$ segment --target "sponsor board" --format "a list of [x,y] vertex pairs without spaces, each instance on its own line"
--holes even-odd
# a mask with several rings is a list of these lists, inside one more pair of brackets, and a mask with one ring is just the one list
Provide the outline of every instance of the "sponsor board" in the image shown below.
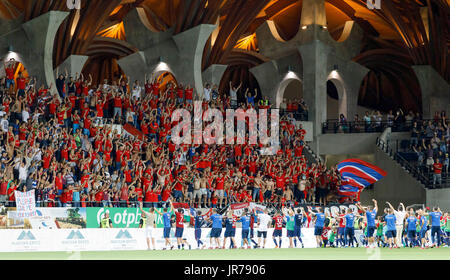
[[[86,217],[87,221],[86,226],[88,228],[100,228],[100,221],[104,214],[108,212],[114,228],[139,228],[139,225],[141,217],[141,212],[139,208],[110,208],[88,207],[86,210]],[[155,211],[156,218],[155,221],[157,228],[162,228],[164,227],[162,214],[161,216]],[[185,222],[190,222],[190,216],[184,215]],[[184,214],[189,214],[191,209],[184,209]],[[163,213],[163,208],[156,208],[159,212]],[[150,208],[142,208],[148,212]],[[171,214],[175,214],[172,211]]]
[[86,233],[86,232],[83,233],[79,230],[70,230],[68,234],[66,230],[64,233],[65,238],[61,240],[60,241],[61,248],[64,250],[71,251],[77,250],[78,251],[87,250],[89,247],[91,241],[85,237]]
[[12,235],[12,240],[10,240],[10,247],[12,251],[37,251],[40,249],[41,245],[41,241],[36,237],[36,233],[35,233],[30,230],[18,230],[20,231],[16,231],[14,235]]
[[[114,228],[138,228],[141,217],[141,212],[139,208],[108,208],[90,207],[86,209],[86,213],[87,221],[86,228],[100,228],[100,221],[104,214],[108,212]],[[162,216],[156,213],[157,216],[155,222],[158,227],[163,227],[163,223]],[[147,208],[142,208],[146,211],[150,210]],[[162,207],[157,209],[162,212]]]
[[35,209],[36,215],[33,217],[25,218],[17,211],[8,211],[7,216],[9,220],[9,227],[16,227],[30,229],[30,228],[37,229],[53,229],[57,228],[62,229],[75,229],[86,228],[86,208],[62,207],[39,207]]
[[[125,250],[147,250],[145,229],[133,228],[125,229],[114,228],[110,229],[70,229],[50,230],[46,229],[40,230],[24,230],[10,229],[0,230],[0,252],[46,251],[94,251]],[[302,228],[302,240],[305,248],[316,248],[317,246],[313,228]],[[165,243],[163,236],[163,229],[157,227],[153,232],[157,250],[164,249]],[[193,228],[185,228],[183,237],[192,247],[192,249],[197,249],[197,244]],[[211,241],[209,237],[211,228],[202,228],[201,239],[207,247],[211,246]],[[274,228],[267,229],[267,240],[265,246],[266,249],[276,248],[272,238]],[[282,229],[282,248],[288,248],[289,242],[286,233],[286,229]],[[242,246],[241,232],[241,228],[236,228],[235,240],[238,246]],[[361,246],[364,237],[362,230],[355,230],[355,236]],[[176,248],[175,228],[171,228],[170,240]],[[255,229],[253,240],[258,241],[257,234],[257,229]],[[220,241],[222,245],[225,230],[223,228]],[[225,247],[229,248],[230,242],[228,239]]]

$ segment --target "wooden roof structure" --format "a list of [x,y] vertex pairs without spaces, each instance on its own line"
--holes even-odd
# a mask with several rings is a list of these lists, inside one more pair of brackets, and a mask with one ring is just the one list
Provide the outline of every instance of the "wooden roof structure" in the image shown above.
[[[176,34],[201,24],[219,24],[219,28],[211,36],[204,50],[202,68],[206,69],[211,64],[229,64],[223,80],[244,81],[244,86],[257,87],[257,83],[248,69],[266,61],[258,52],[258,45],[254,31],[267,20],[273,20],[282,39],[291,39],[298,31],[301,14],[302,0],[163,0],[82,0],[82,10],[68,10],[65,0],[0,0],[0,19],[14,19],[21,18],[25,22],[51,10],[70,11],[69,15],[60,27],[56,37],[54,52],[55,67],[72,54],[88,55],[89,59],[85,66],[84,71],[92,73],[97,82],[105,78],[113,78],[122,73],[116,60],[137,51],[134,47],[127,43],[122,20],[131,10],[137,7],[143,8],[152,31],[162,31],[173,27]],[[326,0],[327,26],[332,37],[338,39],[347,20],[355,20],[365,31],[364,46],[360,54],[353,59],[371,70],[362,83],[359,98],[359,104],[384,110],[393,109],[397,107],[419,111],[421,107],[421,94],[417,79],[410,65],[431,65],[445,80],[450,81],[449,53],[450,37],[450,0],[382,0],[382,9],[369,10],[366,5],[366,0]],[[227,90],[227,82],[220,88]]]

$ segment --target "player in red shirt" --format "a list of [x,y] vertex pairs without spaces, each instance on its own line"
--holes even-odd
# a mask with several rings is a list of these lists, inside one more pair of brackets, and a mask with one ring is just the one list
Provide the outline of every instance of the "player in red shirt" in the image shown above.
[[185,240],[187,239],[183,239],[184,223],[184,209],[178,209],[178,211],[175,211],[176,219],[176,229],[175,236],[177,239],[177,245],[178,249],[183,249],[184,251],[184,246],[185,244],[189,246],[189,249],[191,249],[191,245]]
[[[273,235],[273,239],[276,248],[281,248],[282,244],[282,232],[283,226],[284,216],[281,211],[277,211],[276,215],[273,218],[274,228]],[[278,237],[279,244],[277,244],[276,237]]]

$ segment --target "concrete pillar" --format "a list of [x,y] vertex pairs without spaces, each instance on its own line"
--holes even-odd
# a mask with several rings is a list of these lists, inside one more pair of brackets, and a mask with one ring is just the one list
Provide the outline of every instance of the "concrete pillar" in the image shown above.
[[297,80],[303,82],[301,78],[303,74],[300,55],[296,52],[267,62],[252,68],[250,70],[257,80],[261,90],[261,96],[267,96],[272,105],[278,108],[283,99],[285,87],[293,80]]
[[177,64],[171,65],[177,75],[176,77],[177,81],[186,84],[194,82],[194,87],[196,90],[197,94],[203,95],[203,84],[201,70],[204,47],[209,37],[216,27],[216,25],[208,24],[202,24],[174,36],[172,37],[178,49],[179,60]]
[[[88,56],[78,55],[70,55],[65,61],[58,66],[57,67],[58,73],[63,74],[61,73],[65,73],[66,68],[67,69],[69,76],[75,78],[77,72],[79,74],[81,73],[84,66],[89,57]],[[56,68],[55,70],[55,77],[56,75]]]
[[60,25],[69,13],[67,12],[55,11],[51,11],[47,13],[31,20],[22,25],[28,39],[30,45],[26,46],[29,50],[24,53],[24,58],[25,66],[28,70],[30,74],[37,77],[38,82],[46,82],[46,85],[55,84],[55,79],[53,69],[53,49],[56,33]]
[[[53,50],[55,35],[60,25],[69,13],[58,11],[51,11],[20,25],[13,24],[9,26],[18,28],[11,30],[5,34],[0,35],[0,49],[6,52],[9,46],[13,46],[13,51],[17,53],[19,57],[19,61],[23,64],[29,74],[36,77],[38,84],[44,83],[48,86],[55,83],[55,79],[53,69]],[[51,91],[56,92],[55,86]]]
[[322,123],[326,120],[327,107],[326,109],[327,99],[327,90],[326,83],[328,76],[328,72],[327,68],[328,62],[328,57],[332,49],[331,47],[317,40],[308,44],[300,46],[298,48],[303,60],[303,95],[309,109],[309,121],[312,121],[314,126],[314,138],[321,134]]
[[[338,88],[339,98],[339,114],[344,114],[350,121],[356,113],[360,87],[364,78],[370,70],[363,66],[353,61],[344,61],[330,54],[328,64],[328,68],[331,72],[328,77],[335,82],[336,87]],[[335,65],[339,68],[336,70],[332,70]]]
[[278,71],[278,67],[276,61],[272,60],[259,65],[250,69],[250,71],[254,76],[258,82],[259,86],[261,90],[261,96],[267,96],[271,104],[276,104],[277,89],[281,81]]
[[146,23],[145,18],[142,13],[143,8],[136,8],[129,12],[124,19],[124,27],[126,35],[127,42],[133,45],[140,50],[145,50],[157,44],[166,40],[170,39],[173,33],[173,28],[167,30],[163,32],[155,32],[154,30],[150,30],[151,27]]
[[317,25],[326,26],[327,24],[325,5],[325,0],[303,0],[302,5],[302,15],[300,23],[301,26],[305,26],[314,24]]
[[442,77],[432,66],[428,65],[416,65],[412,67],[416,75],[420,85],[421,90],[422,102],[422,113],[424,119],[432,119],[436,111],[440,111],[445,110],[447,113],[450,112],[450,85]]
[[122,58],[117,61],[119,65],[126,75],[134,80],[139,80],[144,83],[145,75],[145,74],[149,74],[147,71],[147,64],[145,55],[143,52],[139,51],[128,56]]
[[215,84],[219,86],[220,83],[223,75],[225,71],[228,66],[226,65],[214,64],[210,66],[202,73],[202,78],[204,83],[210,83],[211,85]]

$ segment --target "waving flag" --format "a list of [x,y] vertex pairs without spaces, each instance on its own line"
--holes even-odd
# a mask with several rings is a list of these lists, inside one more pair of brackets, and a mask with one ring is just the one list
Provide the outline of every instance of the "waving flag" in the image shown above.
[[339,193],[344,196],[351,196],[358,195],[358,198],[361,190],[378,181],[387,175],[385,171],[376,166],[359,159],[348,159],[340,162],[337,166],[339,172],[340,172],[343,184],[339,188]]

